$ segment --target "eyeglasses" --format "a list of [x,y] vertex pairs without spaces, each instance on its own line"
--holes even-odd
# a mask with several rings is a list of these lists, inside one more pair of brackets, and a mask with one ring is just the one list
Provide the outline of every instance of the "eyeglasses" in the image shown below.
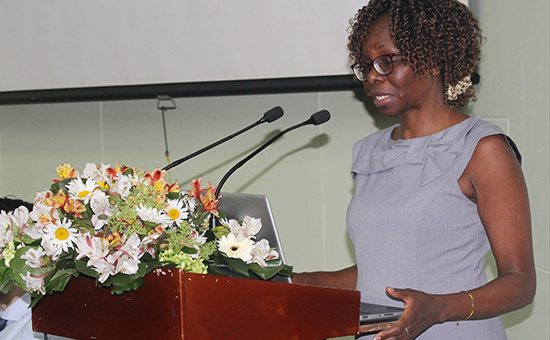
[[369,73],[373,67],[379,75],[386,75],[390,74],[393,70],[393,64],[401,54],[398,52],[394,53],[385,55],[381,55],[375,58],[370,62],[362,62],[352,65],[352,69],[356,77],[360,81],[366,81]]

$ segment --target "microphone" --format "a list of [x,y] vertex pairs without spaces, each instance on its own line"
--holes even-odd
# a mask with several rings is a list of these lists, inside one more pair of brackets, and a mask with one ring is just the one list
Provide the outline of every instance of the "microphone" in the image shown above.
[[249,130],[254,127],[259,125],[263,123],[270,123],[282,117],[284,113],[282,108],[279,106],[275,106],[263,114],[263,117],[246,127],[232,134],[209,145],[184,157],[177,160],[165,166],[162,170],[166,171],[184,162],[209,150],[239,135]]
[[310,118],[303,122],[290,127],[282,131],[273,137],[263,144],[258,148],[236,164],[226,173],[219,183],[216,189],[215,194],[215,198],[218,199],[219,195],[224,184],[227,180],[233,173],[247,162],[274,142],[285,134],[293,130],[301,127],[307,125],[318,125],[322,124],[326,122],[330,119],[330,113],[326,110],[322,110],[312,114]]

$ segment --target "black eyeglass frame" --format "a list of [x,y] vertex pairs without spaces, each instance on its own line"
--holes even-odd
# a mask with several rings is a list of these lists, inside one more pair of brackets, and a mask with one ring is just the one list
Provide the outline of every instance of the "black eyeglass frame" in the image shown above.
[[[376,72],[380,75],[384,76],[389,74],[393,71],[395,59],[394,58],[401,55],[400,51],[395,53],[380,55],[375,58],[370,62],[362,62],[356,63],[351,66],[353,72],[356,78],[360,81],[366,81],[369,74],[373,67]],[[380,67],[379,63],[382,59],[380,58],[389,58],[390,64],[390,70],[386,72]],[[358,75],[361,73],[365,75],[363,78]],[[363,70],[362,72],[361,67]]]

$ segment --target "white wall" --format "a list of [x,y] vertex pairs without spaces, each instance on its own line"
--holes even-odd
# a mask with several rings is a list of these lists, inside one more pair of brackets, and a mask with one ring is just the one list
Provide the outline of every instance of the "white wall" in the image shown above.
[[550,169],[549,151],[550,147],[550,85],[549,55],[550,33],[550,4],[548,0],[513,1],[477,0],[470,2],[470,6],[481,22],[486,41],[482,49],[483,55],[480,67],[481,81],[478,93],[479,100],[475,105],[475,111],[501,123],[509,127],[509,133],[519,146],[524,157],[523,168],[528,186],[532,214],[533,234],[537,275],[537,292],[534,304],[527,308],[504,316],[508,334],[511,339],[550,339],[549,323],[550,317],[549,297],[550,282],[549,229],[550,187],[549,183]]
[[[267,193],[271,199],[288,261],[298,270],[336,269],[354,262],[345,231],[344,214],[353,189],[349,173],[351,142],[390,124],[375,113],[369,113],[353,91],[333,92],[177,99],[178,109],[167,113],[169,147],[174,160],[257,119],[263,111],[275,105],[283,106],[286,116],[272,125],[263,125],[249,133],[171,171],[172,178],[187,182],[196,175],[217,183],[225,171],[248,151],[275,130],[300,122],[319,109],[326,108],[333,114],[331,122],[318,127],[307,127],[288,135],[242,168],[224,187],[229,191]],[[479,90],[479,100],[473,107],[473,111],[508,128],[524,155],[524,169],[531,197],[536,264],[539,283],[535,303],[530,307],[504,316],[510,340],[550,339],[549,320],[549,176],[550,114],[549,91],[548,0],[533,0],[528,2],[494,1],[470,2],[474,11],[478,12],[487,39],[480,71],[482,79]],[[86,161],[122,162],[148,169],[165,164],[161,117],[154,100],[115,102],[0,106],[0,195],[12,194],[31,201],[35,192],[48,188],[58,163],[68,161],[80,169]]]

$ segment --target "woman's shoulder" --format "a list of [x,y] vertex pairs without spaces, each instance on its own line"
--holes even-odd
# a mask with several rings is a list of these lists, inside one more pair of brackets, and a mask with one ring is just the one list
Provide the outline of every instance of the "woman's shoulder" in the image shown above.
[[505,134],[503,130],[499,126],[492,122],[485,120],[478,116],[473,116],[468,119],[472,120],[467,131],[466,138],[477,143],[480,139],[486,136],[498,134]]

